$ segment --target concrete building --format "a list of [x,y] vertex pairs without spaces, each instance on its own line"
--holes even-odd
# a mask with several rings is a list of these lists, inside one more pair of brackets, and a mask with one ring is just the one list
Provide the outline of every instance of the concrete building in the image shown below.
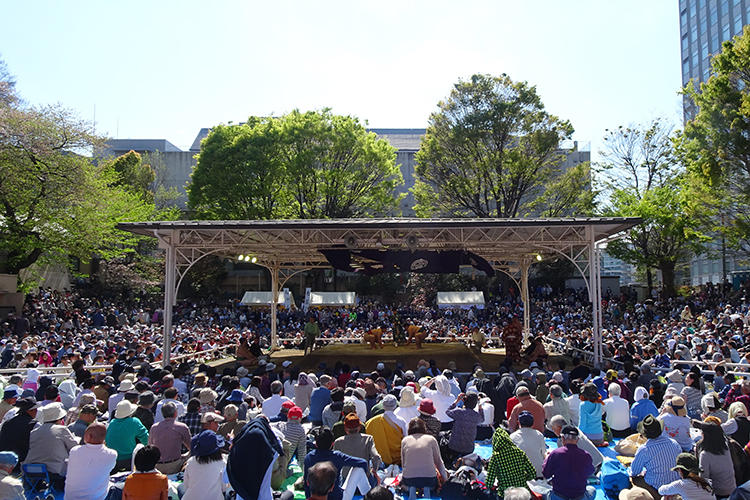
[[[192,170],[196,163],[195,156],[200,150],[201,141],[209,134],[210,128],[201,128],[188,151],[182,151],[166,139],[111,139],[107,141],[107,147],[101,155],[119,156],[132,150],[142,154],[158,155],[163,170],[162,179],[163,186],[177,188],[183,195],[179,201],[181,209],[186,207],[186,187],[189,182]],[[413,216],[414,197],[411,191],[415,183],[416,154],[420,147],[422,138],[426,134],[426,129],[374,128],[368,130],[389,141],[397,150],[396,162],[399,166],[405,183],[397,191],[406,194],[401,203],[402,216]],[[561,172],[583,162],[590,161],[590,149],[587,145],[579,148],[577,141],[567,141],[560,147],[567,157],[561,167]]]
[[[697,85],[708,80],[711,74],[710,58],[721,50],[721,44],[735,36],[741,34],[745,26],[750,23],[750,0],[679,0],[679,20],[680,24],[682,83],[684,87],[692,80]],[[720,240],[713,241],[709,253],[692,259],[690,265],[690,284],[694,286],[709,282],[719,283],[732,272],[748,270],[748,258],[726,249]],[[684,120],[688,121],[696,112],[689,99],[685,97],[683,103]]]

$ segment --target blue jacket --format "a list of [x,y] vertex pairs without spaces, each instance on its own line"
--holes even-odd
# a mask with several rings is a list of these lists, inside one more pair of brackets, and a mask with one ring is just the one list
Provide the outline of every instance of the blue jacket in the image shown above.
[[599,435],[603,433],[602,420],[602,415],[603,405],[599,403],[594,403],[590,401],[583,401],[580,406],[579,427],[582,432],[587,435]]
[[630,416],[630,423],[631,429],[636,430],[638,425],[647,415],[658,416],[658,410],[656,407],[654,402],[649,399],[645,398],[635,402],[631,407]]
[[[307,454],[304,460],[304,468],[303,473],[306,497],[310,497],[310,491],[307,482],[308,469],[317,463],[327,461],[331,462],[336,468],[339,471],[345,466],[352,467],[359,467],[367,472],[368,468],[368,462],[360,458],[353,457],[338,451],[328,450],[318,450],[316,449]],[[328,496],[328,500],[341,500],[343,495],[343,489],[341,488],[342,478],[339,472],[334,490]]]
[[309,414],[309,420],[313,423],[322,421],[322,413],[326,405],[328,405],[331,401],[330,394],[330,390],[324,387],[317,387],[312,392],[310,397]]

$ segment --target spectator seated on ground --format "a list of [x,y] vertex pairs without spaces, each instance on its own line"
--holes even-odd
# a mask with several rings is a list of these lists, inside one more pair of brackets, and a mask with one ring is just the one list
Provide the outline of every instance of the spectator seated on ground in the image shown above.
[[153,446],[148,445],[141,448],[136,452],[134,460],[135,471],[127,477],[122,493],[122,500],[168,500],[168,481],[167,476],[157,471],[155,467],[160,460],[160,452],[158,448]]
[[[357,415],[352,411],[344,417],[343,424],[346,434],[338,438],[334,441],[333,449],[351,456],[365,460],[369,463],[370,473],[371,484],[377,480],[377,471],[382,461],[375,446],[372,436],[363,433],[364,429]],[[344,467],[341,472],[343,477],[347,477],[350,467]]]
[[247,422],[246,420],[238,420],[239,413],[238,408],[235,404],[227,404],[223,409],[224,422],[220,424],[217,432],[223,437],[230,440],[237,435]]
[[41,408],[41,417],[42,423],[31,431],[29,441],[29,452],[24,462],[26,464],[45,464],[53,486],[58,491],[63,491],[69,453],[72,448],[78,445],[78,440],[63,423],[67,412],[60,403],[51,403]]
[[670,483],[679,479],[678,475],[673,469],[677,457],[682,451],[680,445],[665,434],[661,421],[648,414],[639,425],[639,432],[648,440],[636,452],[630,469],[631,481],[633,485],[643,488],[649,491],[655,500],[660,500],[660,495],[657,490],[661,486]]
[[114,414],[114,418],[108,425],[106,439],[106,443],[108,447],[118,452],[118,461],[116,467],[118,471],[130,470],[133,451],[138,443],[144,444],[148,444],[148,432],[139,419],[135,418],[133,414],[138,407],[126,399],[118,403]]
[[543,465],[543,477],[549,480],[553,488],[548,496],[548,500],[581,499],[592,499],[597,495],[594,486],[588,486],[588,479],[595,471],[590,455],[576,446],[580,433],[578,427],[567,425],[561,431],[562,446],[550,451]]
[[513,443],[504,428],[498,427],[493,434],[492,443],[492,454],[487,469],[486,484],[488,488],[496,489],[500,494],[510,487],[521,487],[526,486],[526,482],[536,478],[536,471],[524,452]]
[[[599,449],[580,431],[577,446],[588,453],[596,470],[599,470],[604,459],[603,455]],[[550,428],[558,439],[557,440],[557,445],[558,447],[562,446],[562,429],[570,423],[565,421],[564,417],[557,415],[550,422]]]
[[305,481],[305,488],[307,492],[307,496],[308,500],[330,500],[334,490],[337,486],[338,472],[335,466],[331,462],[325,461],[311,466]]
[[[33,396],[18,398],[15,407],[17,413],[11,418],[4,423],[0,429],[0,449],[15,452],[19,460],[24,461],[29,451],[29,441],[30,435],[36,424],[37,413],[40,406]],[[16,469],[21,468],[16,464]]]
[[366,432],[372,436],[378,452],[386,465],[399,464],[401,460],[400,453],[401,441],[404,435],[404,430],[405,424],[402,420],[395,416],[394,411],[397,406],[397,401],[394,395],[387,395],[383,400],[383,405],[385,412],[381,415],[376,416],[367,421],[366,426]]
[[449,478],[443,462],[438,444],[434,437],[426,433],[426,428],[424,422],[418,418],[414,418],[409,422],[408,429],[409,434],[401,440],[401,462],[403,466],[402,478],[403,484],[409,487],[409,500],[415,500],[417,489],[424,489],[424,497],[429,497],[432,491],[437,491],[438,483],[436,471],[444,481]]
[[99,414],[99,412],[96,406],[92,404],[86,404],[79,409],[76,421],[68,426],[68,428],[77,439],[82,440],[85,432],[89,425],[96,421]]
[[164,474],[175,474],[181,470],[189,455],[186,451],[183,455],[182,449],[189,450],[191,443],[191,434],[186,424],[176,421],[177,411],[177,406],[171,401],[161,407],[163,420],[153,425],[148,440],[149,444],[159,448],[161,456],[156,468]]
[[18,462],[18,457],[13,451],[2,451],[0,454],[0,498],[8,500],[26,500],[23,485],[21,480],[12,475],[13,470]]
[[308,478],[310,469],[316,464],[323,462],[330,462],[335,468],[337,472],[334,487],[329,493],[328,500],[341,500],[343,495],[343,490],[341,487],[342,479],[338,473],[344,466],[353,467],[358,467],[368,472],[368,464],[365,460],[332,450],[334,441],[332,431],[325,427],[318,427],[313,430],[315,437],[316,449],[308,453],[304,461],[303,474],[306,493],[309,498],[310,492]]
[[224,438],[220,435],[211,430],[205,430],[192,438],[191,447],[191,456],[188,460],[185,468],[183,485],[185,489],[181,500],[223,500],[226,487],[224,476],[226,464],[223,458],[222,450],[225,445]]
[[529,459],[535,470],[538,478],[542,477],[542,469],[544,461],[547,455],[547,448],[544,436],[540,432],[533,428],[534,418],[532,414],[527,411],[523,411],[518,417],[520,428],[511,434],[510,438],[526,455]]
[[606,421],[615,438],[624,438],[631,434],[630,419],[630,408],[627,400],[620,397],[621,393],[621,386],[615,382],[610,382],[608,389],[608,393],[609,397],[603,401],[604,405],[603,411],[606,415]]
[[65,498],[87,500],[103,500],[107,497],[110,486],[110,472],[114,469],[117,458],[117,452],[105,446],[104,442],[106,437],[106,426],[98,422],[93,422],[86,429],[83,436],[83,444],[76,446],[70,451],[65,484]]
[[[468,394],[460,393],[456,401],[449,407],[446,413],[453,421],[451,436],[447,447],[458,456],[462,456],[472,453],[474,449],[474,442],[476,438],[478,426],[483,422],[483,415],[479,412],[475,410],[478,402],[478,395],[475,391]],[[463,407],[458,407],[458,403],[463,403]]]

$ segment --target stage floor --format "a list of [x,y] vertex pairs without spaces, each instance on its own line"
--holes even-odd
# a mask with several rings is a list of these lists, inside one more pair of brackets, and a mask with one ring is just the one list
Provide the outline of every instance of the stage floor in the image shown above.
[[[458,372],[469,372],[477,362],[486,370],[492,372],[496,371],[505,358],[505,349],[483,349],[481,353],[471,350],[464,343],[453,343],[425,343],[421,350],[412,345],[397,347],[386,345],[381,349],[371,349],[369,345],[355,344],[335,344],[319,348],[305,356],[302,350],[284,349],[272,353],[271,360],[278,368],[284,360],[290,360],[302,371],[317,370],[321,362],[325,362],[327,367],[332,368],[338,360],[354,369],[358,367],[360,371],[373,371],[379,361],[391,368],[395,367],[396,363],[401,363],[405,369],[415,369],[419,359],[429,360],[434,359],[438,367],[442,369],[446,368],[449,361],[454,361]],[[553,362],[559,356],[551,354],[550,358]],[[517,368],[524,368],[520,364]]]

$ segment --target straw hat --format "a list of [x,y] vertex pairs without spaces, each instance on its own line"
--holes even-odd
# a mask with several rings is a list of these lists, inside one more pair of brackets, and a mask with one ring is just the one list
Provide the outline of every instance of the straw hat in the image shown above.
[[115,418],[117,419],[130,417],[134,413],[138,407],[134,404],[127,400],[121,400],[117,405],[115,411]]
[[674,396],[669,400],[668,405],[670,406],[677,416],[687,416],[687,411],[685,406],[685,402],[683,398],[679,396]]

